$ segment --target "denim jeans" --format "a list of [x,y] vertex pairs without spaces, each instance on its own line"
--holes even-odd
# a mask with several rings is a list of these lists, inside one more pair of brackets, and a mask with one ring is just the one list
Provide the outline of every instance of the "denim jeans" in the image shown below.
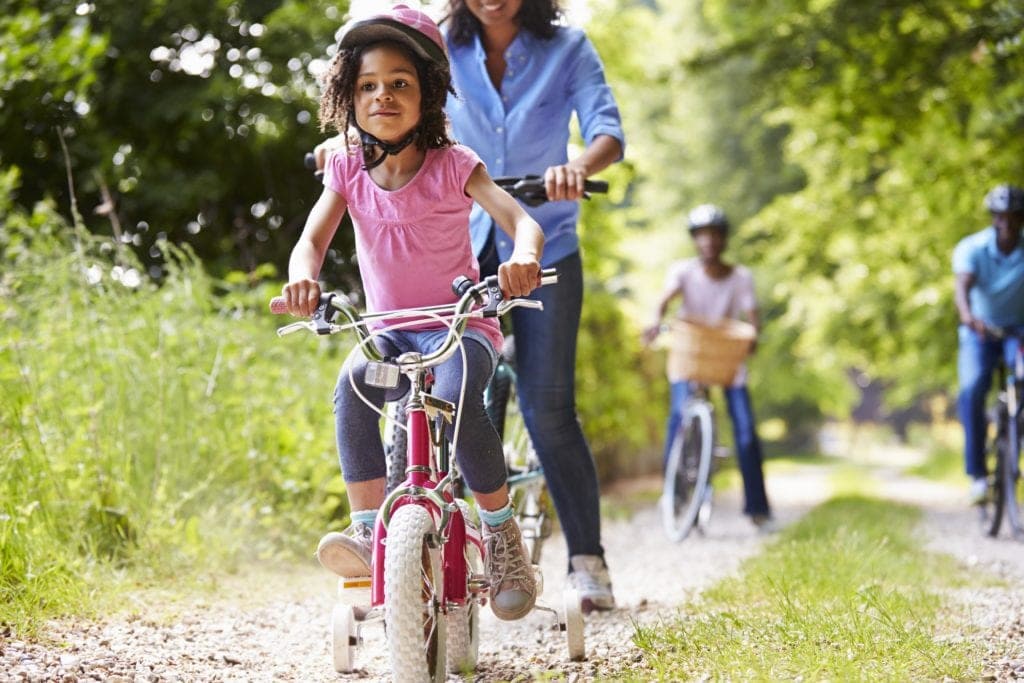
[[[756,431],[756,425],[750,396],[746,385],[725,388],[724,392],[733,430],[738,462],[742,476],[745,501],[743,511],[745,515],[769,515],[770,511],[765,488],[763,473],[763,456],[760,441]],[[666,441],[664,453],[664,466],[667,463],[674,435],[681,425],[683,407],[690,394],[690,386],[687,381],[671,382],[671,399]]]
[[[958,362],[958,378],[960,388],[957,405],[959,419],[963,427],[965,440],[964,453],[966,473],[973,478],[987,476],[984,456],[986,429],[985,400],[992,383],[992,376],[1001,355],[1011,368],[1014,360],[1018,342],[1016,338],[1009,338],[1004,341],[981,336],[969,327],[960,324],[958,328],[959,347]],[[1019,334],[1024,327],[1017,327],[1012,329]]]
[[[575,399],[575,370],[578,328],[580,323],[583,295],[582,261],[578,252],[552,265],[558,270],[558,283],[534,291],[530,298],[543,301],[544,310],[514,309],[510,315],[515,342],[517,385],[521,413],[545,474],[545,479],[567,543],[569,556],[581,554],[602,556],[598,479],[593,457],[577,417]],[[487,263],[486,248],[481,257],[481,275],[494,273],[496,267],[496,257]]]

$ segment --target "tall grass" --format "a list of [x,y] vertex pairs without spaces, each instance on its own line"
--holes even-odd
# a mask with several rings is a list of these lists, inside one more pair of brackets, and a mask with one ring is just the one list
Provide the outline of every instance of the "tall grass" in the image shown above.
[[149,281],[130,257],[110,242],[75,232],[45,203],[30,215],[18,214],[0,201],[0,252],[4,265],[0,280],[0,592],[0,621],[29,632],[46,616],[88,609],[125,568],[135,580],[194,576],[214,567],[221,570],[308,552],[323,529],[347,514],[334,448],[330,397],[342,350],[336,338],[322,343],[308,337],[277,338],[273,330],[281,321],[266,313],[266,302],[277,287],[235,278],[233,282],[213,282],[189,254],[167,248],[168,272],[160,287]]
[[849,494],[820,506],[743,565],[738,576],[725,579],[688,607],[680,619],[661,628],[639,627],[634,640],[646,651],[653,670],[644,677],[662,680],[961,680],[978,678],[970,645],[962,640],[945,641],[939,635],[946,630],[937,589],[965,580],[950,558],[924,552],[914,537],[915,509]]

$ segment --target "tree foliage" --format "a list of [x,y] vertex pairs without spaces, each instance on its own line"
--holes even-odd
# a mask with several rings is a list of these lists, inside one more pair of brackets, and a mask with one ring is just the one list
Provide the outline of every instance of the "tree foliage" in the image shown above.
[[[160,266],[159,239],[189,245],[215,271],[238,268],[250,271],[263,262],[282,264],[318,188],[300,159],[322,137],[317,128],[317,73],[326,60],[347,5],[321,0],[142,0],[130,3],[101,0],[77,3],[40,0],[22,3],[0,20],[0,126],[4,131],[0,164],[21,168],[23,181],[16,200],[24,208],[49,195],[65,208],[69,202],[65,165],[57,131],[66,137],[75,188],[89,229],[134,245],[149,263]],[[340,237],[332,264],[351,279],[350,244]]]
[[[948,389],[953,383],[955,346],[950,255],[957,239],[988,224],[980,201],[987,189],[1000,181],[1024,182],[1024,167],[1017,142],[1024,127],[1024,13],[1016,2],[940,0],[862,3],[851,0],[779,0],[770,3],[710,0],[630,10],[658,36],[684,25],[686,38],[673,50],[664,37],[651,52],[653,79],[669,93],[639,103],[640,115],[652,121],[643,144],[664,151],[641,170],[646,193],[675,195],[690,203],[698,196],[721,202],[743,220],[733,244],[735,256],[755,267],[768,317],[759,394],[814,392],[815,404],[842,413],[854,397],[845,379],[851,367],[890,385],[889,401],[900,405],[929,390]],[[678,146],[664,139],[667,133],[679,137]],[[683,178],[674,193],[668,181]]]

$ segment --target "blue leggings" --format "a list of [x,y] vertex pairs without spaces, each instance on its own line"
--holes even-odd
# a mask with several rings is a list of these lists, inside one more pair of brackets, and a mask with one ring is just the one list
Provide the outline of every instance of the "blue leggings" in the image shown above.
[[[467,331],[462,340],[466,354],[466,390],[463,402],[459,404],[463,370],[462,354],[458,352],[434,369],[434,396],[458,404],[460,431],[455,455],[461,472],[469,488],[478,493],[492,493],[506,483],[506,471],[501,441],[486,413],[483,397],[485,388],[494,370],[497,355],[490,343],[473,331]],[[361,352],[350,355],[340,374],[334,395],[337,447],[342,473],[346,482],[368,481],[386,476],[386,464],[379,426],[379,416],[352,390],[350,373],[362,395],[380,409],[386,401],[401,399],[408,391],[408,382],[404,377],[398,388],[387,390],[367,385],[364,381],[367,360]],[[447,334],[447,329],[423,332],[395,331],[375,337],[376,346],[386,356],[396,356],[409,351],[428,353],[438,348]],[[448,439],[454,438],[454,424],[449,430]]]

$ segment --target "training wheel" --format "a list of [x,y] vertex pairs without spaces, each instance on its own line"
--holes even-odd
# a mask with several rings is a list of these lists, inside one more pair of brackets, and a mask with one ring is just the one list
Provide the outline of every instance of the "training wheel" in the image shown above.
[[334,607],[332,618],[332,650],[334,667],[337,672],[346,673],[354,670],[354,660],[357,637],[353,607],[349,605],[339,604]]
[[584,620],[580,604],[579,593],[573,588],[566,588],[564,595],[564,601],[563,616],[570,661],[582,661],[585,657]]

